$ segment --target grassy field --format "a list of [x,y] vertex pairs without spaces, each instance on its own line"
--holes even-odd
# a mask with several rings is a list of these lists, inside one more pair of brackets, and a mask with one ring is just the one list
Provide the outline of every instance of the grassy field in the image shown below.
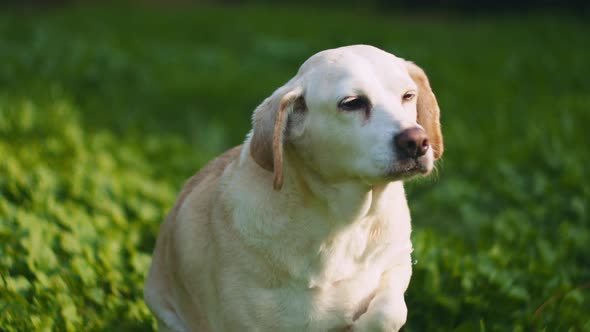
[[452,17],[425,15],[380,15],[359,11],[228,8],[180,8],[54,9],[47,11],[2,11],[0,20],[0,331],[148,331],[156,327],[142,299],[142,288],[158,228],[184,180],[216,154],[243,141],[253,108],[276,88],[290,78],[305,59],[317,51],[346,44],[369,43],[411,60],[425,68],[440,102],[446,151],[437,176],[407,185],[413,216],[414,276],[407,294],[409,317],[404,331],[590,331],[590,130],[590,25],[572,18],[540,14],[515,17]]

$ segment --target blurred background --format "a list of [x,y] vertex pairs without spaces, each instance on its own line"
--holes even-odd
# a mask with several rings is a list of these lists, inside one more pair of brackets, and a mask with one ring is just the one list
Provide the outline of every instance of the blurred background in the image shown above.
[[413,217],[414,275],[406,296],[410,313],[404,331],[590,331],[590,184],[588,143],[590,139],[590,22],[588,1],[349,0],[309,1],[124,1],[120,2],[52,0],[26,1],[1,1],[0,7],[0,331],[150,331],[156,326],[142,299],[142,289],[158,229],[184,181],[214,156],[244,140],[254,108],[295,73],[300,64],[319,50],[357,43],[371,44],[423,66],[440,103],[446,152],[434,177],[406,184]]

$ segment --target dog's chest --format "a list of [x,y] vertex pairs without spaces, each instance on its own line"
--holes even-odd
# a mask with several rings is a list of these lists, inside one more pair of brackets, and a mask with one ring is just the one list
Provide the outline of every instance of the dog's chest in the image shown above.
[[[381,272],[373,269],[365,269],[343,278],[330,279],[327,274],[309,279],[291,279],[285,280],[277,287],[252,287],[235,289],[233,295],[241,293],[240,297],[247,300],[235,308],[244,317],[274,317],[269,321],[252,321],[247,327],[257,326],[267,330],[288,331],[315,331],[342,330],[351,325],[355,318],[364,311],[379,284]],[[345,271],[334,267],[332,273]]]
[[[302,275],[296,277],[292,276],[282,282],[275,288],[264,287],[249,289],[250,301],[249,309],[278,318],[274,323],[277,330],[292,331],[326,331],[332,329],[343,329],[350,325],[356,317],[365,311],[372,297],[378,289],[383,273],[394,259],[385,252],[394,248],[374,248],[382,251],[368,250],[358,255],[350,255],[363,245],[358,243],[359,248],[341,248],[337,246],[327,247],[325,255],[320,255],[322,261],[319,266],[309,265],[305,275],[301,270]],[[398,254],[407,258],[409,251]],[[275,304],[269,307],[269,303]],[[254,314],[250,311],[249,316]]]
[[[228,260],[232,260],[234,274],[223,288],[229,290],[226,305],[227,311],[235,313],[244,320],[254,317],[274,317],[269,321],[253,320],[244,326],[266,326],[268,330],[295,331],[322,331],[349,326],[357,315],[363,312],[379,285],[384,271],[401,261],[408,261],[411,250],[410,237],[410,219],[401,184],[391,188],[392,195],[382,195],[381,199],[388,202],[372,209],[371,201],[356,206],[355,213],[334,214],[332,210],[322,209],[292,198],[275,204],[264,205],[252,195],[236,192],[231,211],[231,229],[239,240],[227,243]],[[338,212],[349,210],[345,203],[342,208]],[[235,261],[234,257],[241,257],[240,261]],[[354,215],[365,215],[361,219]]]
[[313,258],[306,275],[302,276],[308,278],[310,287],[332,287],[347,280],[356,279],[363,279],[364,274],[377,275],[381,274],[388,258],[388,252],[391,248],[391,244],[383,241],[375,241],[372,234],[379,226],[380,220],[367,220],[356,225],[350,226],[330,240],[320,243],[315,252],[309,252],[307,256]]

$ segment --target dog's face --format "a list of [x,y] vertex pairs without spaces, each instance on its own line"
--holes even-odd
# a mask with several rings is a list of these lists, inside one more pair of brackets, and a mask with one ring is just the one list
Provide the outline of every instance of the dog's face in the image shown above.
[[275,171],[275,188],[282,184],[282,165],[283,145],[289,144],[290,148],[302,162],[326,179],[334,181],[357,179],[371,184],[408,178],[415,175],[428,173],[433,169],[434,160],[440,158],[443,148],[439,122],[439,112],[437,104],[426,77],[419,67],[374,47],[359,45],[319,52],[303,64],[296,76],[264,102],[257,110],[254,117],[254,130],[251,143],[251,154],[260,166]]

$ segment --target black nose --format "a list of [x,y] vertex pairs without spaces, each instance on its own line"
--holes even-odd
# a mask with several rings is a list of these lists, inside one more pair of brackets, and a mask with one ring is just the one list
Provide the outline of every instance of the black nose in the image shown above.
[[412,158],[416,158],[424,155],[427,151],[429,147],[429,142],[428,137],[423,129],[416,127],[414,128],[406,129],[394,137],[394,141],[398,152],[401,156]]

